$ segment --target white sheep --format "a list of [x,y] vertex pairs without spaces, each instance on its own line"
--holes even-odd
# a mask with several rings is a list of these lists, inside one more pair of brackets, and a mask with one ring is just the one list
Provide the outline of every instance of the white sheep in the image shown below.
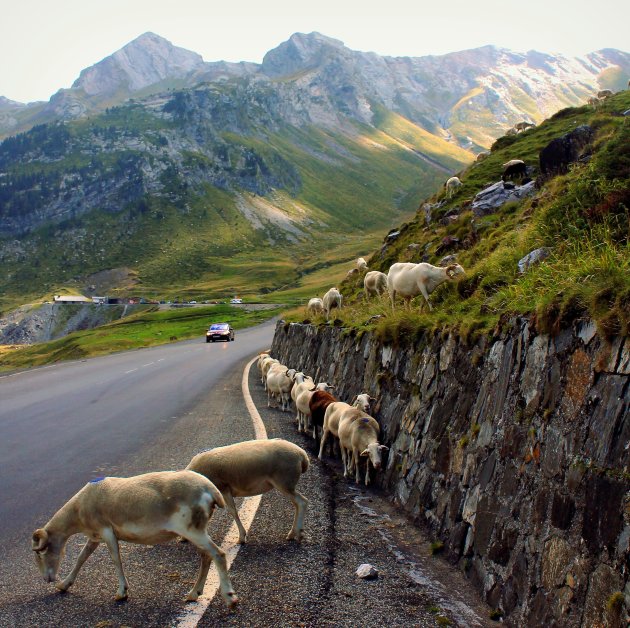
[[329,319],[331,310],[335,307],[341,309],[342,305],[343,299],[341,294],[336,287],[331,287],[326,293],[323,298],[323,304],[327,320]]
[[302,541],[304,516],[308,500],[295,489],[301,476],[309,467],[308,455],[302,448],[288,441],[280,439],[246,441],[205,451],[194,456],[187,468],[208,478],[222,493],[228,511],[234,519],[239,530],[239,544],[247,543],[247,533],[239,518],[233,497],[245,497],[263,494],[274,488],[290,499],[295,509],[293,525],[286,538]]
[[358,258],[356,262],[358,271],[361,272],[368,270],[368,266],[366,261],[364,258],[360,257],[361,258]]
[[609,89],[606,89],[598,91],[597,96],[598,99],[605,99],[609,97],[614,95],[613,91]]
[[446,181],[445,185],[447,193],[449,200],[453,195],[456,189],[457,189],[463,185],[461,181],[457,176],[453,176]]
[[267,388],[267,384],[266,380],[269,369],[275,364],[277,364],[280,362],[276,359],[269,356],[262,359],[260,363],[261,377],[261,381],[263,384],[266,391]]
[[196,546],[201,554],[201,565],[196,582],[185,598],[194,602],[202,593],[210,564],[214,560],[219,574],[221,595],[228,607],[232,607],[238,600],[233,590],[227,571],[225,553],[207,536],[206,527],[215,507],[223,508],[226,504],[221,494],[211,481],[195,472],[185,470],[157,472],[126,478],[109,477],[92,480],[70,499],[50,520],[44,527],[34,531],[32,538],[32,545],[41,574],[47,582],[55,582],[68,538],[80,532],[88,538],[72,570],[63,581],[55,583],[58,590],[65,591],[73,584],[81,567],[102,541],[106,544],[114,563],[119,583],[116,600],[127,599],[128,585],[122,566],[118,540],[149,545],[164,543],[181,536]]
[[526,130],[529,128],[534,128],[535,124],[524,121],[514,124],[514,128],[517,132],[521,132]]
[[338,401],[331,404],[326,408],[318,458],[322,459],[324,447],[329,434],[333,434],[333,437],[338,438],[339,423],[346,415],[347,411],[356,411],[362,413],[368,413],[372,402],[377,400],[366,393],[362,393],[354,398],[352,405]]
[[316,386],[301,390],[297,396],[296,401],[296,406],[298,413],[298,432],[306,432],[309,427],[311,422],[310,419],[311,413],[309,404],[314,392],[318,390],[330,392],[334,391],[334,387],[324,382],[319,382]]
[[312,316],[317,316],[323,314],[324,312],[323,299],[316,297],[312,298],[308,301],[307,310],[308,314]]
[[293,383],[289,369],[283,365],[279,363],[272,365],[267,374],[268,407],[271,407],[271,399],[274,398],[279,401],[282,411],[288,411],[290,402],[290,393]]
[[369,300],[369,296],[381,296],[387,289],[387,275],[379,271],[369,271],[364,278],[364,289],[366,300]]
[[306,376],[303,372],[297,372],[293,378],[293,386],[291,389],[291,397],[297,408],[296,420],[298,427],[298,431],[302,431],[301,427],[305,422],[305,417],[303,417],[297,405],[297,399],[303,391],[316,388],[314,381],[310,376]]
[[405,301],[408,308],[412,298],[422,294],[431,311],[433,309],[428,297],[438,286],[447,281],[455,281],[465,275],[464,269],[458,264],[453,264],[446,267],[437,267],[427,263],[396,263],[390,267],[387,279],[387,283],[393,310],[395,306],[396,295],[400,295]]
[[353,268],[346,272],[346,280],[351,279],[356,276],[359,275],[359,269],[357,268]]
[[339,423],[338,434],[344,467],[344,477],[348,476],[354,467],[356,484],[360,482],[360,457],[367,456],[365,480],[367,486],[370,481],[369,474],[370,462],[376,470],[381,469],[381,451],[389,448],[380,444],[378,440],[380,429],[377,421],[369,415],[358,412],[346,411],[344,418]]
[[503,165],[503,169],[505,170],[506,168],[514,166],[523,164],[524,166],[525,162],[523,160],[519,159],[513,159],[506,162]]
[[590,97],[589,98],[587,102],[588,104],[594,108],[598,108],[601,105],[602,101],[598,98],[594,96]]

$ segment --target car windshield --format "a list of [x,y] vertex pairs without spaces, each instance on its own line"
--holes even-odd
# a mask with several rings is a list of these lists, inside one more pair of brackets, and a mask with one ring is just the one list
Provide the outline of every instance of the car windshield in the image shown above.
[[220,323],[218,324],[213,324],[210,326],[210,330],[226,330],[229,328],[228,324]]

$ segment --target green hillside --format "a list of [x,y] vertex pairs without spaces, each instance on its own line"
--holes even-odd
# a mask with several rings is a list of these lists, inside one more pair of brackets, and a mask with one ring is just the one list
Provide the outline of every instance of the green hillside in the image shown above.
[[[456,329],[464,338],[498,329],[514,314],[533,314],[538,329],[554,334],[579,317],[592,317],[605,337],[630,333],[630,125],[622,113],[630,108],[630,90],[611,97],[597,110],[587,107],[564,109],[535,128],[516,136],[505,136],[496,141],[489,156],[459,173],[463,185],[449,201],[442,191],[427,199],[430,203],[444,202],[434,211],[431,224],[427,226],[421,209],[414,219],[400,226],[400,236],[368,260],[370,268],[386,272],[397,261],[418,262],[424,260],[436,265],[443,256],[455,253],[467,276],[457,284],[442,285],[432,294],[433,312],[420,312],[422,297],[413,300],[411,313],[399,306],[393,315],[387,298],[365,305],[361,278],[343,283],[347,305],[338,315],[345,325],[359,329],[374,328],[383,338],[394,342],[411,338],[427,329]],[[470,207],[476,194],[501,178],[502,164],[511,159],[521,159],[534,167],[534,177],[538,176],[538,154],[550,141],[586,123],[594,130],[594,140],[584,159],[571,165],[568,172],[540,182],[532,196],[504,204],[499,210],[475,218]],[[517,262],[539,246],[548,248],[549,257],[520,275]],[[295,320],[304,318],[304,310],[296,310],[288,317]],[[444,246],[444,238],[450,237],[459,239]],[[454,214],[453,218],[444,220],[445,214]]]
[[[236,294],[258,294],[299,287],[306,270],[325,258],[330,262],[350,259],[358,252],[348,244],[348,236],[359,236],[363,252],[375,246],[383,230],[412,215],[418,199],[436,189],[454,171],[471,159],[470,153],[437,138],[397,115],[384,115],[375,127],[348,120],[343,129],[286,124],[266,101],[278,96],[236,81],[232,84],[174,93],[160,100],[114,108],[100,115],[67,124],[44,125],[0,143],[0,217],[6,227],[0,240],[0,310],[58,291],[63,286],[81,290],[97,272],[128,267],[137,279],[132,294],[153,298],[185,297],[210,298]],[[109,292],[129,294],[128,284]]]

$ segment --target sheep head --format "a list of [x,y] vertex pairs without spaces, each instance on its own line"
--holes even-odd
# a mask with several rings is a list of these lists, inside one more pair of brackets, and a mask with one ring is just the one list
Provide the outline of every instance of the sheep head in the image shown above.
[[387,451],[389,448],[376,442],[373,442],[368,445],[366,449],[361,452],[360,456],[369,456],[370,461],[376,470],[380,469],[382,465],[381,456],[381,451]]
[[59,539],[51,535],[44,529],[41,528],[34,531],[32,538],[32,550],[35,552],[36,562],[41,574],[46,582],[53,582],[56,580],[60,562],[64,552],[65,540]]
[[455,280],[458,278],[465,276],[465,271],[461,265],[457,264],[453,264],[446,267],[446,274],[450,280]]

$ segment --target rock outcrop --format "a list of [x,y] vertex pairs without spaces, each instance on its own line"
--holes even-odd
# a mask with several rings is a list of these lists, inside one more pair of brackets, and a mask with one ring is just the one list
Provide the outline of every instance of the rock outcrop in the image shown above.
[[443,542],[448,558],[466,572],[489,604],[502,611],[509,625],[616,626],[626,621],[630,595],[627,566],[630,559],[630,511],[628,507],[630,459],[630,338],[617,338],[610,344],[600,338],[592,321],[579,321],[555,337],[538,334],[527,319],[516,319],[497,337],[481,339],[470,347],[453,335],[430,334],[406,346],[383,345],[368,332],[359,338],[340,328],[278,323],[271,353],[284,363],[307,372],[317,380],[332,382],[343,400],[365,390],[379,399],[374,414],[381,424],[383,441],[390,449],[384,472],[376,476],[377,483],[420,524]]

